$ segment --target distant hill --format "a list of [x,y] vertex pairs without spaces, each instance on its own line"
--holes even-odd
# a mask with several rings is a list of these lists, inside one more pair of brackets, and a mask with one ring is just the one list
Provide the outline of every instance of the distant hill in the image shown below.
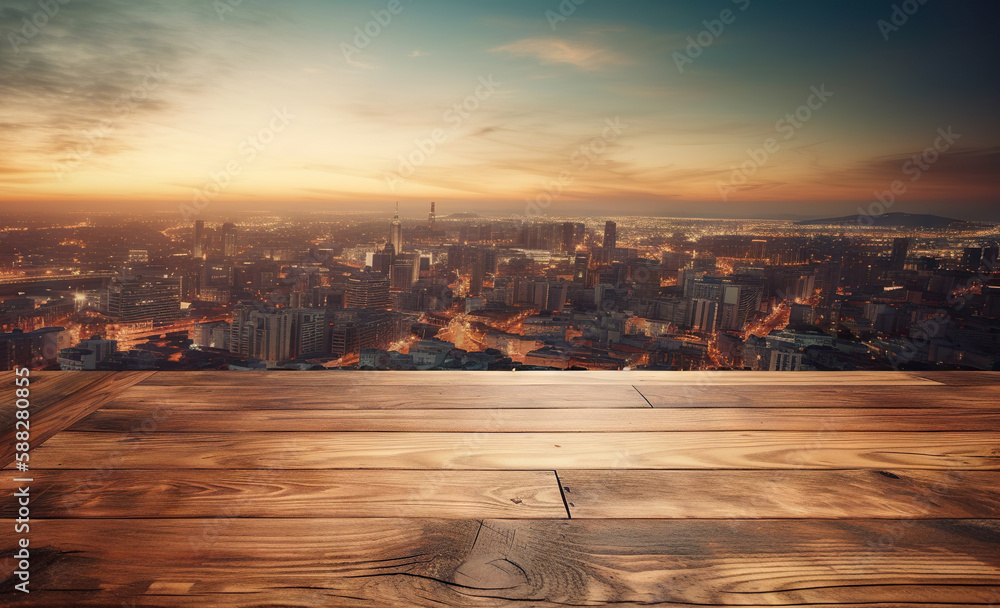
[[820,225],[869,226],[889,228],[894,227],[903,228],[956,229],[969,229],[982,225],[991,225],[987,222],[971,222],[925,214],[890,213],[879,216],[871,216],[861,217],[857,215],[834,218],[798,221],[796,225]]
[[453,213],[442,219],[475,219],[480,217],[479,213],[471,212],[460,212],[456,213]]

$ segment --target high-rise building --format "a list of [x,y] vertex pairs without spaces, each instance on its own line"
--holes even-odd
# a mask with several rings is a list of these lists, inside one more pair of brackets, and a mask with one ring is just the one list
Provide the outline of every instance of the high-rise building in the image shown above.
[[398,256],[403,250],[402,225],[399,216],[397,203],[394,217],[390,225],[390,232],[389,241],[393,246],[394,251]]
[[108,314],[120,323],[132,323],[151,322],[158,325],[171,323],[179,317],[181,287],[179,278],[154,276],[117,277],[111,281],[108,290]]
[[577,283],[586,286],[588,281],[591,256],[589,252],[582,253],[578,253],[575,257],[574,266],[574,283]]
[[391,291],[398,292],[409,291],[412,287],[414,283],[413,276],[413,268],[412,263],[397,258],[398,262],[391,265],[389,277],[389,287]]
[[686,290],[686,294],[689,300],[688,309],[689,313],[688,324],[694,330],[705,332],[711,332],[715,330],[719,321],[719,306],[722,299],[723,285],[720,279],[709,277],[703,277],[692,280]]
[[889,269],[894,272],[901,272],[905,269],[905,265],[910,247],[910,239],[906,238],[895,238],[893,241],[892,252],[890,258]]
[[373,254],[371,267],[373,271],[389,276],[391,267],[393,264],[396,256],[391,243],[387,243],[382,249]]
[[327,327],[325,310],[313,309],[297,309],[292,312],[292,341],[291,356],[295,358],[323,354],[327,349],[325,342]]
[[763,289],[757,286],[745,285],[726,285],[723,287],[720,326],[723,331],[742,331],[751,317],[760,307]]
[[431,202],[430,212],[428,219],[428,226],[431,230],[435,230],[436,216],[436,210],[435,212],[436,202]]
[[389,273],[390,289],[396,292],[403,291],[407,291],[419,280],[420,264],[420,254],[412,253],[410,254],[399,254],[394,256]]
[[475,250],[472,255],[471,274],[469,291],[469,295],[473,297],[478,297],[482,295],[486,272],[485,267],[485,261],[482,250]]
[[752,260],[765,260],[767,255],[767,247],[768,243],[767,240],[759,239],[755,239],[751,241],[749,258]]
[[603,248],[603,256],[606,263],[611,261],[614,257],[617,246],[617,227],[615,222],[611,221],[607,221],[604,229]]
[[192,257],[197,258],[202,258],[204,255],[204,240],[205,236],[204,231],[204,220],[196,220],[195,225],[194,236],[192,246]]
[[222,253],[224,258],[235,258],[237,251],[237,228],[235,224],[231,223],[225,223],[222,227]]
[[983,261],[983,248],[965,248],[961,265],[962,269],[974,272],[979,271]]
[[243,305],[234,309],[230,333],[230,351],[243,357],[256,358],[271,365],[291,358],[293,345],[292,336],[294,310],[268,308],[258,305]]
[[377,273],[357,273],[348,278],[345,295],[345,308],[353,308],[377,310],[386,310],[390,309],[389,281],[385,276]]

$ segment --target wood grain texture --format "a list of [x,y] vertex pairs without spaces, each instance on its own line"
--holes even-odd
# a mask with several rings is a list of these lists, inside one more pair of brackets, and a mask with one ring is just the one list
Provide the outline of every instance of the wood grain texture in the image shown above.
[[[152,372],[41,373],[33,372],[28,379],[30,417],[28,421],[31,447],[38,447],[56,433],[80,420],[129,387],[152,375]],[[16,410],[15,393],[15,385],[12,371],[2,389],[7,393],[0,403],[0,466],[7,466],[14,461],[15,449],[15,433],[23,428],[17,428],[15,414]]]
[[[862,431],[885,432],[916,431],[1000,431],[1000,411],[989,411],[982,408],[728,408],[632,408],[625,413],[620,409],[586,409],[586,415],[567,415],[566,409],[520,409],[286,410],[264,409],[240,412],[238,416],[220,416],[218,411],[189,409],[183,406],[172,406],[157,411],[156,430],[164,432],[295,432],[308,431],[353,432],[597,432],[702,431]],[[142,429],[138,422],[151,416],[147,409],[129,410],[115,408],[96,411],[65,430],[91,432],[130,433]]]
[[[565,518],[567,514],[553,471],[298,471],[294,470],[158,471],[94,471],[83,474],[78,471],[34,470],[36,499],[32,501],[32,516],[42,518],[183,518],[211,517],[221,514],[236,518],[368,517],[509,518]],[[16,518],[14,501],[0,502],[0,517]],[[7,496],[17,489],[14,483],[5,479],[0,485]]]
[[1000,470],[1000,434],[987,432],[894,433],[752,432],[538,433],[348,433],[150,433],[139,437],[87,432],[61,433],[33,452],[32,461],[37,469],[176,469],[180,468],[295,469],[496,469],[525,470],[666,468],[671,469],[790,469],[899,468]]
[[560,470],[559,476],[573,518],[690,518],[713,519],[764,518],[888,518],[893,519],[974,518],[986,513],[1000,513],[1000,472],[899,470],[895,471],[677,471],[625,470],[607,471]]
[[1000,399],[1000,387],[986,386],[953,386],[935,385],[900,391],[899,387],[878,384],[870,386],[815,386],[806,388],[782,386],[703,386],[681,387],[637,385],[637,389],[653,407],[707,407],[806,408],[960,408],[964,409],[983,408],[994,410]]
[[569,386],[516,384],[499,390],[496,386],[430,385],[405,385],[390,387],[351,385],[329,387],[306,382],[295,386],[263,385],[241,394],[239,399],[233,399],[233,386],[183,386],[167,391],[160,385],[141,385],[130,388],[106,405],[106,409],[140,409],[155,405],[165,407],[178,406],[188,410],[213,410],[250,411],[260,409],[320,410],[333,409],[439,409],[528,408],[649,408],[649,403],[630,385],[587,386],[575,387]]
[[[252,374],[195,373],[136,375],[38,374],[41,434],[55,433],[31,453],[31,594],[10,594],[15,535],[0,535],[0,606],[38,606],[290,608],[331,606],[483,608],[593,606],[834,606],[894,608],[1000,605],[1000,409],[1000,374],[885,374],[631,373],[362,373],[340,372]],[[0,501],[0,516],[13,516],[14,501]],[[11,497],[10,466],[0,492]]]
[[[182,520],[45,520],[32,535],[37,558],[32,580],[37,589],[89,591],[91,600],[185,598],[194,606],[208,598],[267,606],[339,606],[342,601],[394,606],[505,606],[515,602],[538,602],[542,605],[767,605],[988,604],[1000,587],[1000,527],[995,520],[880,521],[876,520],[731,520],[725,523],[693,520],[560,520],[314,519],[194,519]],[[43,592],[11,600],[44,606]]]
[[835,386],[933,386],[941,383],[910,372],[757,372],[735,371],[589,371],[579,372],[557,371],[536,371],[416,372],[404,371],[382,372],[332,371],[222,373],[193,371],[189,372],[159,372],[143,382],[143,386],[159,385],[172,387],[189,386],[309,386],[320,387],[366,386],[476,386],[555,385],[568,387],[580,385],[636,385],[741,386],[764,385],[810,386],[822,385]]

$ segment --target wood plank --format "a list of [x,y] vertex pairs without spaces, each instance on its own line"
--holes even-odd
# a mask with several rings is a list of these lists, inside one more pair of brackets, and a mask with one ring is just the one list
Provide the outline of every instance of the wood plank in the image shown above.
[[585,415],[567,415],[566,409],[530,409],[278,410],[264,409],[241,412],[239,416],[223,416],[217,411],[194,410],[178,406],[155,411],[156,418],[149,424],[150,410],[101,409],[91,414],[65,431],[141,433],[142,425],[164,432],[299,432],[303,431],[352,432],[629,432],[684,431],[863,431],[884,432],[917,431],[1000,431],[1000,412],[980,409],[926,408],[715,408],[679,408],[587,409]]
[[[35,469],[31,510],[32,518],[191,518],[208,517],[251,518],[355,517],[520,518],[565,518],[567,514],[553,471],[341,471],[248,470],[204,471],[64,471]],[[0,517],[16,518],[16,501],[0,501]],[[7,479],[0,481],[0,488],[10,497],[18,485]]]
[[[995,520],[750,520],[584,520],[294,519],[194,519],[188,520],[42,520],[32,530],[34,593],[12,598],[13,604],[50,606],[45,593],[73,590],[116,602],[133,599],[154,602],[193,594],[189,604],[242,601],[242,606],[342,606],[341,597],[377,605],[493,607],[528,601],[533,605],[685,604],[690,605],[842,605],[989,604],[1000,589],[1000,523]],[[2,549],[14,549],[4,537]]]
[[[137,596],[100,591],[73,591],[45,592],[46,608],[72,606],[110,608],[181,608],[211,606],[215,608],[257,608],[278,606],[282,608],[381,608],[394,605],[385,601],[405,602],[406,606],[439,608],[453,606],[460,608],[568,608],[566,603],[535,600],[522,600],[470,598],[455,604],[447,603],[434,596],[434,590],[409,589],[387,600],[371,600],[360,597],[343,595],[329,590],[287,588],[270,592],[230,594],[190,593],[183,595],[166,595],[163,589],[156,588],[157,594]],[[994,604],[899,602],[867,602],[863,603],[836,603],[836,608],[968,608],[976,605],[995,608]],[[614,602],[615,608],[648,608],[652,603]],[[655,603],[656,608],[691,608],[691,603]],[[776,608],[757,604],[739,604],[740,608]],[[814,604],[783,604],[783,608],[805,608]],[[724,608],[721,604],[703,604],[698,608]],[[18,603],[13,606],[26,606],[31,604]],[[1000,602],[1000,592],[996,599]]]
[[742,518],[973,518],[1000,512],[1000,472],[899,470],[895,471],[855,470],[841,471],[603,471],[562,470],[558,473],[573,518],[690,518],[713,519]]
[[61,433],[33,452],[34,468],[69,469],[285,468],[290,469],[501,469],[518,470],[609,469],[760,469],[792,469],[899,468],[1000,470],[1000,435],[990,432],[891,433],[753,432],[542,433],[410,433],[406,432],[324,433],[149,433],[138,437],[86,432]]
[[194,371],[190,372],[159,372],[143,382],[143,386],[300,386],[304,384],[317,387],[368,386],[439,386],[443,384],[467,386],[560,385],[680,385],[703,386],[752,385],[811,386],[815,385],[864,386],[933,386],[941,383],[911,372],[823,372],[661,371],[487,371],[465,372],[405,371],[382,372],[372,371],[303,371],[237,372]]
[[[32,450],[41,445],[55,434],[93,412],[111,398],[151,375],[152,372],[33,373],[29,377],[29,410],[28,428]],[[14,376],[12,372],[2,390],[10,392],[0,402],[0,466],[7,466],[14,461],[15,450],[15,433],[25,429],[17,427]]]
[[940,385],[911,388],[883,385],[861,387],[849,386],[812,386],[805,388],[796,388],[769,386],[720,386],[679,387],[636,385],[637,389],[653,407],[743,407],[800,408],[804,407],[879,408],[939,408],[943,407],[995,409],[1000,399],[1000,387],[988,386],[959,388]]
[[317,386],[308,380],[293,386],[274,386],[256,381],[251,385],[243,385],[245,392],[234,391],[234,387],[223,384],[216,386],[177,386],[169,390],[160,385],[138,385],[131,388],[106,405],[104,409],[140,409],[151,406],[168,407],[179,406],[185,409],[244,411],[263,409],[443,409],[526,408],[649,408],[649,403],[630,385],[585,386],[553,385],[516,385],[499,390],[494,386],[468,386],[443,382],[430,385],[371,386],[362,384],[335,387]]
[[991,386],[995,387],[1000,386],[1000,372],[984,372],[962,371],[960,372],[914,372],[919,377],[950,386]]

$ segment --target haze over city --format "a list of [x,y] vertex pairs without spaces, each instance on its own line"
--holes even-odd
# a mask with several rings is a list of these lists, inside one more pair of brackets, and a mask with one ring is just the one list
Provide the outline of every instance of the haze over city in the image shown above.
[[825,217],[855,214],[900,179],[907,189],[893,199],[892,211],[939,214],[960,219],[997,219],[998,161],[996,3],[984,2],[693,2],[508,1],[467,3],[399,0],[362,2],[191,0],[134,3],[116,0],[56,3],[47,12],[32,0],[11,0],[0,9],[0,208],[5,214],[33,209],[102,211],[171,210],[202,201],[198,212],[223,215],[246,209],[360,210],[423,209],[430,199],[450,208],[500,214],[525,213],[530,201],[540,202],[540,213],[565,216],[616,214],[689,217]]

